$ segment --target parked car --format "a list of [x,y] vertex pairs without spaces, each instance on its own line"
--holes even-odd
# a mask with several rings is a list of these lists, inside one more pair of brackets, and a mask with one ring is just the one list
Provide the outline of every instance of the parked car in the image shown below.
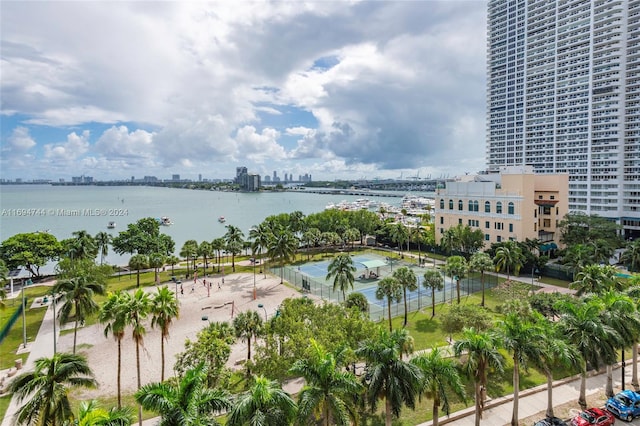
[[598,408],[589,408],[578,415],[571,420],[571,426],[609,426],[614,425],[615,421],[615,417],[609,411]]
[[627,421],[631,421],[634,418],[640,416],[640,393],[629,390],[625,390],[608,399],[605,405],[606,409],[618,417]]
[[535,422],[533,426],[568,426],[566,422],[559,418],[555,417],[546,417],[546,418]]

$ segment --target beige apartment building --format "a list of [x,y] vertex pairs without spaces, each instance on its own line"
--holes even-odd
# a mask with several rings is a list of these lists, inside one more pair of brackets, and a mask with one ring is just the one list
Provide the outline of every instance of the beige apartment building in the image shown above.
[[545,252],[560,247],[557,225],[568,212],[568,187],[569,177],[568,173],[556,174],[536,174],[531,166],[513,166],[502,169],[500,174],[465,176],[465,180],[446,182],[446,188],[438,189],[435,199],[435,212],[436,242],[439,244],[446,230],[459,224],[468,225],[473,229],[480,229],[484,235],[485,249],[493,243],[507,241],[523,241],[527,239],[537,239],[541,242],[540,251]]

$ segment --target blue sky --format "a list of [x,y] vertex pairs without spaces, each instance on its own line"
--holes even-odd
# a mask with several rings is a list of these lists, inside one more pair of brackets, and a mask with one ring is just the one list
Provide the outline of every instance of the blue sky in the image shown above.
[[85,174],[103,180],[149,175],[167,178],[176,173],[186,178],[230,178],[241,164],[257,174],[310,173],[315,180],[385,178],[412,175],[451,176],[484,169],[485,129],[486,1],[344,1],[296,2],[284,1],[152,2],[34,2],[4,1],[0,3],[0,179],[64,179]]

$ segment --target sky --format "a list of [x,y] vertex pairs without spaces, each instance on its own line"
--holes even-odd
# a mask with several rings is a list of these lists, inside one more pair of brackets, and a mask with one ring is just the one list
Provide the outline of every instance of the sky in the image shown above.
[[0,1],[0,179],[64,179],[84,175],[100,180],[139,178],[148,175],[168,180],[174,173],[188,179],[231,179],[239,165],[261,175],[310,174],[313,180],[450,177],[485,170],[486,50],[486,2],[454,0],[347,1],[159,1],[5,1]]

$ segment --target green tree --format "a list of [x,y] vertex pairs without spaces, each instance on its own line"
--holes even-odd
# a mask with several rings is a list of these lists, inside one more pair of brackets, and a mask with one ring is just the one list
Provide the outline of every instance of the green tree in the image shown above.
[[357,292],[352,292],[347,297],[344,303],[345,307],[349,308],[356,307],[361,313],[366,314],[369,312],[369,301],[363,293]]
[[409,236],[408,231],[406,226],[399,222],[392,226],[390,235],[393,242],[397,244],[400,252],[402,256],[402,245],[409,240]]
[[64,250],[65,254],[72,259],[95,259],[98,253],[98,247],[94,238],[85,230],[81,230],[72,232],[73,237],[67,240],[63,240],[66,242]]
[[487,377],[490,367],[501,372],[503,371],[504,358],[499,351],[499,341],[496,335],[492,333],[478,331],[473,328],[464,328],[461,338],[454,343],[454,350],[455,356],[460,357],[463,353],[467,354],[466,360],[464,364],[464,368],[467,374],[473,378],[474,384],[475,412],[475,426],[479,426],[484,406],[484,393],[487,388]]
[[344,243],[348,246],[350,242],[352,250],[354,246],[354,242],[360,240],[360,232],[355,228],[349,228],[347,229],[346,229],[343,235],[343,239]]
[[154,281],[158,286],[160,282],[159,277],[159,268],[163,267],[167,258],[161,253],[151,253],[148,258],[148,266],[154,269]]
[[254,383],[249,390],[238,397],[228,416],[226,426],[258,425],[263,426],[276,426],[289,425],[295,418],[297,414],[297,407],[293,399],[285,392],[280,387],[277,383],[269,380],[262,376],[254,377]]
[[627,243],[626,250],[622,254],[620,260],[623,264],[625,264],[629,271],[638,272],[640,271],[640,240],[636,240],[631,242]]
[[112,246],[115,252],[121,255],[126,253],[133,254],[139,254],[147,256],[154,252],[164,253],[166,255],[173,253],[175,244],[169,235],[160,234],[160,225],[157,219],[147,217],[139,220],[135,223],[128,225],[126,230],[119,232],[117,236],[112,239]]
[[109,293],[106,301],[100,310],[99,317],[100,323],[105,324],[104,334],[106,338],[110,332],[116,341],[118,350],[117,371],[117,403],[118,408],[122,408],[121,393],[121,367],[122,355],[121,351],[122,341],[124,337],[128,319],[126,310],[125,308],[130,297],[129,293],[119,291],[114,293]]
[[148,260],[147,256],[141,254],[137,254],[132,256],[129,260],[128,264],[129,268],[136,270],[136,287],[140,288],[140,270],[144,269],[148,267]]
[[454,305],[442,315],[441,322],[442,330],[450,336],[460,332],[467,328],[473,328],[478,331],[485,331],[490,329],[493,324],[493,317],[485,308],[470,304],[463,304],[459,305]]
[[112,236],[106,232],[98,232],[95,237],[94,237],[98,252],[100,255],[100,263],[103,264],[105,258],[108,254],[109,246],[112,240]]
[[207,273],[208,264],[209,260],[213,257],[213,249],[210,242],[206,241],[203,241],[199,244],[197,254],[203,258],[204,268],[204,273]]
[[460,280],[465,277],[468,270],[468,266],[466,261],[464,257],[460,256],[451,256],[447,258],[446,263],[444,267],[445,272],[451,276],[456,282],[457,303],[460,304]]
[[87,317],[99,311],[99,306],[94,300],[94,296],[104,294],[105,290],[104,283],[100,281],[96,281],[94,276],[88,271],[82,274],[69,279],[64,279],[56,283],[53,290],[54,294],[63,294],[64,302],[60,309],[59,314],[60,322],[65,323],[70,319],[73,312],[74,324],[73,353],[76,351],[77,333],[78,325],[83,324]]
[[5,307],[4,301],[7,297],[6,292],[4,287],[6,283],[9,271],[4,262],[1,258],[0,260],[0,309],[4,309]]
[[575,277],[575,281],[570,284],[570,288],[576,290],[576,295],[581,296],[588,293],[600,294],[608,290],[619,288],[620,285],[616,276],[617,271],[613,266],[607,265],[601,265],[592,264],[583,266]]
[[34,370],[17,376],[10,384],[9,391],[15,395],[19,403],[27,399],[29,400],[16,413],[16,424],[39,424],[49,426],[63,425],[67,421],[74,418],[68,397],[70,388],[92,388],[98,386],[85,358],[81,356],[67,353],[56,353],[50,358],[40,358],[36,360]]
[[77,420],[72,423],[68,422],[64,425],[85,426],[128,426],[132,423],[133,419],[132,411],[130,407],[125,407],[119,408],[113,407],[108,410],[100,407],[97,400],[81,401],[78,413]]
[[295,254],[298,247],[298,241],[294,234],[290,230],[280,226],[277,226],[273,231],[272,236],[269,241],[269,245],[267,249],[267,253],[269,257],[280,262],[281,278],[280,284],[282,284],[284,280],[283,275],[284,267],[285,263],[295,257]]
[[157,292],[151,300],[150,313],[152,317],[151,324],[153,328],[158,327],[161,332],[161,382],[164,382],[165,362],[165,347],[164,342],[169,338],[169,331],[174,318],[179,318],[179,305],[174,292],[170,291],[167,287],[157,288]]
[[[263,326],[263,322],[259,313],[253,310],[241,312],[233,319],[233,327],[235,331],[235,336],[243,341],[247,343],[247,360],[251,360],[251,339],[254,339],[261,334]],[[250,370],[248,368],[248,374],[250,374]]]
[[403,292],[404,310],[404,318],[403,327],[406,327],[408,320],[407,293],[407,290],[411,291],[415,291],[418,287],[418,281],[414,271],[406,267],[402,267],[397,269],[393,272],[393,276],[401,286]]
[[312,248],[317,246],[320,241],[321,235],[320,231],[316,228],[308,228],[302,236],[302,241],[304,241],[307,247],[308,260],[310,260],[310,256],[311,254]]
[[226,226],[227,231],[224,236],[225,241],[227,248],[232,254],[232,269],[235,273],[235,256],[237,253],[235,249],[239,246],[241,247],[243,241],[244,235],[242,231],[238,227],[231,225]]
[[424,272],[423,278],[423,288],[431,290],[432,306],[432,319],[435,315],[435,292],[444,289],[444,278],[439,270],[433,269],[429,269]]
[[182,425],[191,426],[218,425],[215,415],[216,412],[230,409],[232,405],[226,391],[209,389],[206,383],[207,375],[205,363],[201,363],[196,367],[186,371],[185,375],[181,377],[178,383],[169,382],[154,383],[143,386],[135,394],[136,401],[145,409],[160,414],[161,418],[159,425],[164,426]]
[[220,272],[220,265],[222,256],[222,252],[225,248],[225,243],[224,238],[220,237],[213,240],[212,239],[211,245],[212,249],[216,252],[217,261],[218,265],[218,272]]
[[496,266],[496,271],[506,271],[507,275],[507,280],[510,280],[510,276],[511,272],[518,276],[521,267],[523,266],[524,257],[520,248],[514,241],[509,241],[497,249],[494,259],[494,262]]
[[312,338],[311,343],[311,354],[309,358],[297,360],[290,369],[290,373],[304,377],[306,383],[299,395],[298,406],[298,419],[300,424],[307,424],[312,423],[317,419],[322,419],[322,424],[326,426],[333,425],[346,425],[357,424],[357,411],[355,405],[355,396],[361,392],[361,386],[353,373],[344,370],[348,350],[345,346],[340,348],[330,354]]
[[333,277],[333,291],[340,290],[343,296],[343,301],[346,301],[346,290],[349,288],[353,289],[355,278],[354,274],[357,268],[353,265],[353,261],[348,254],[339,254],[338,256],[334,257],[328,266],[328,272],[325,279],[329,280]]
[[400,284],[397,279],[392,276],[388,276],[379,281],[378,284],[375,295],[376,299],[380,300],[387,299],[389,330],[392,331],[393,329],[392,324],[391,309],[391,305],[393,301],[398,302],[401,300],[402,294],[402,288]]
[[[139,288],[128,300],[124,308],[126,312],[127,322],[132,328],[132,338],[135,343],[136,351],[137,388],[139,390],[141,386],[140,353],[140,347],[144,345],[144,335],[146,334],[145,321],[151,310],[151,300],[148,293]],[[138,421],[140,426],[142,426],[142,408],[139,404],[138,409]]]
[[519,398],[520,376],[520,367],[527,368],[528,361],[539,359],[543,352],[543,348],[540,344],[543,342],[542,329],[535,324],[515,313],[505,315],[504,320],[499,321],[497,325],[498,331],[503,348],[512,354],[513,366],[513,407],[511,423],[512,426],[517,426],[519,419]]
[[481,306],[485,306],[485,271],[491,270],[494,266],[491,257],[487,253],[481,252],[475,252],[471,257],[469,263],[469,271],[474,272],[481,272],[481,281],[482,293]]
[[356,355],[366,362],[366,372],[363,379],[365,387],[365,398],[370,407],[372,412],[376,412],[378,400],[385,400],[385,425],[390,426],[392,421],[392,415],[398,417],[404,405],[412,409],[415,405],[415,401],[420,391],[420,381],[422,376],[419,368],[415,365],[402,360],[402,347],[392,333],[379,328],[379,334],[362,342],[360,346],[356,351]]
[[444,414],[449,415],[450,409],[448,391],[463,399],[466,399],[466,393],[454,361],[452,359],[443,357],[442,353],[439,348],[435,347],[429,351],[411,359],[411,364],[415,365],[421,370],[420,393],[433,400],[432,410],[433,414],[432,426],[438,426],[439,422],[439,408],[441,403]]
[[0,257],[9,269],[15,269],[22,266],[30,272],[33,277],[40,277],[40,268],[49,262],[57,259],[62,253],[62,247],[60,243],[53,235],[45,232],[37,232],[35,233],[28,233],[16,234],[4,241],[0,246]]
[[602,240],[606,240],[611,247],[618,247],[620,244],[619,230],[622,228],[614,222],[606,218],[595,215],[587,215],[580,212],[568,213],[559,223],[558,228],[560,231],[560,241],[564,244],[570,247],[579,244],[585,244],[591,241]]
[[195,270],[195,260],[197,255],[198,249],[198,244],[196,240],[186,240],[181,249],[179,254],[181,257],[186,259],[187,263],[187,277],[190,273],[190,263],[192,264]]

